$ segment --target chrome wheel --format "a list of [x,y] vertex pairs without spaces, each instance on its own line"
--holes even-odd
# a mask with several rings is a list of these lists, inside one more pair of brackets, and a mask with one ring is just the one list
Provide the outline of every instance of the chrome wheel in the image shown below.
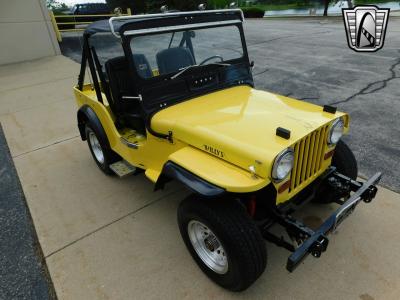
[[198,221],[193,220],[188,223],[187,231],[192,245],[197,254],[205,265],[207,265],[210,269],[219,274],[225,274],[228,270],[228,261],[226,253],[220,242],[217,237],[207,226],[202,223]]
[[101,164],[103,164],[105,160],[104,157],[103,151],[99,142],[95,134],[92,130],[90,130],[88,135],[90,145],[94,155],[97,161]]

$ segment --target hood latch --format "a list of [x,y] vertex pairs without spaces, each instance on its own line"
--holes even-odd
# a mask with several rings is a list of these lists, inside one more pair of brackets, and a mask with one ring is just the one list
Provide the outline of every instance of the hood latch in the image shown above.
[[276,130],[276,135],[283,138],[288,140],[289,138],[290,140],[290,134],[291,134],[290,130],[280,127],[279,126]]

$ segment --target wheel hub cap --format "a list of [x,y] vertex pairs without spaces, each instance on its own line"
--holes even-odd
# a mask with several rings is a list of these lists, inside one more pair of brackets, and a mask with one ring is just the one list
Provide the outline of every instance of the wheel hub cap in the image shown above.
[[89,141],[94,155],[97,161],[102,164],[104,163],[104,155],[100,144],[96,136],[93,131],[90,131],[89,134]]
[[205,225],[198,221],[193,220],[188,223],[188,234],[193,247],[197,254],[205,265],[207,265],[210,269],[219,274],[225,274],[228,270],[228,259],[225,250],[215,234]]
[[205,245],[209,251],[213,251],[212,252],[217,249],[220,245],[218,241],[215,236],[210,236],[205,239],[204,240]]

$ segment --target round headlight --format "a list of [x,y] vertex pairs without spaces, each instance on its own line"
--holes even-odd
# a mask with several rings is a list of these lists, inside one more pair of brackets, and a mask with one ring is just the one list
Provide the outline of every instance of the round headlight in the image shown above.
[[339,141],[343,134],[344,128],[344,123],[342,118],[337,118],[333,123],[330,129],[330,131],[328,135],[328,144],[332,144],[331,145],[335,144]]
[[275,159],[275,161],[272,170],[272,178],[275,180],[279,181],[284,179],[291,171],[293,167],[294,157],[294,153],[292,149],[288,148],[287,148],[279,154],[278,155]]

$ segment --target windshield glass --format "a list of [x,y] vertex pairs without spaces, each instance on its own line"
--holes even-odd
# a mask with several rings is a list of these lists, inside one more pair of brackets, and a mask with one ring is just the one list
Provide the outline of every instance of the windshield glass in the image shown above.
[[131,49],[136,68],[140,76],[144,78],[149,78],[167,74],[173,74],[192,65],[203,65],[221,63],[240,58],[243,56],[243,50],[240,33],[237,26],[226,26],[222,27],[215,27],[155,34],[133,37],[130,42]]

